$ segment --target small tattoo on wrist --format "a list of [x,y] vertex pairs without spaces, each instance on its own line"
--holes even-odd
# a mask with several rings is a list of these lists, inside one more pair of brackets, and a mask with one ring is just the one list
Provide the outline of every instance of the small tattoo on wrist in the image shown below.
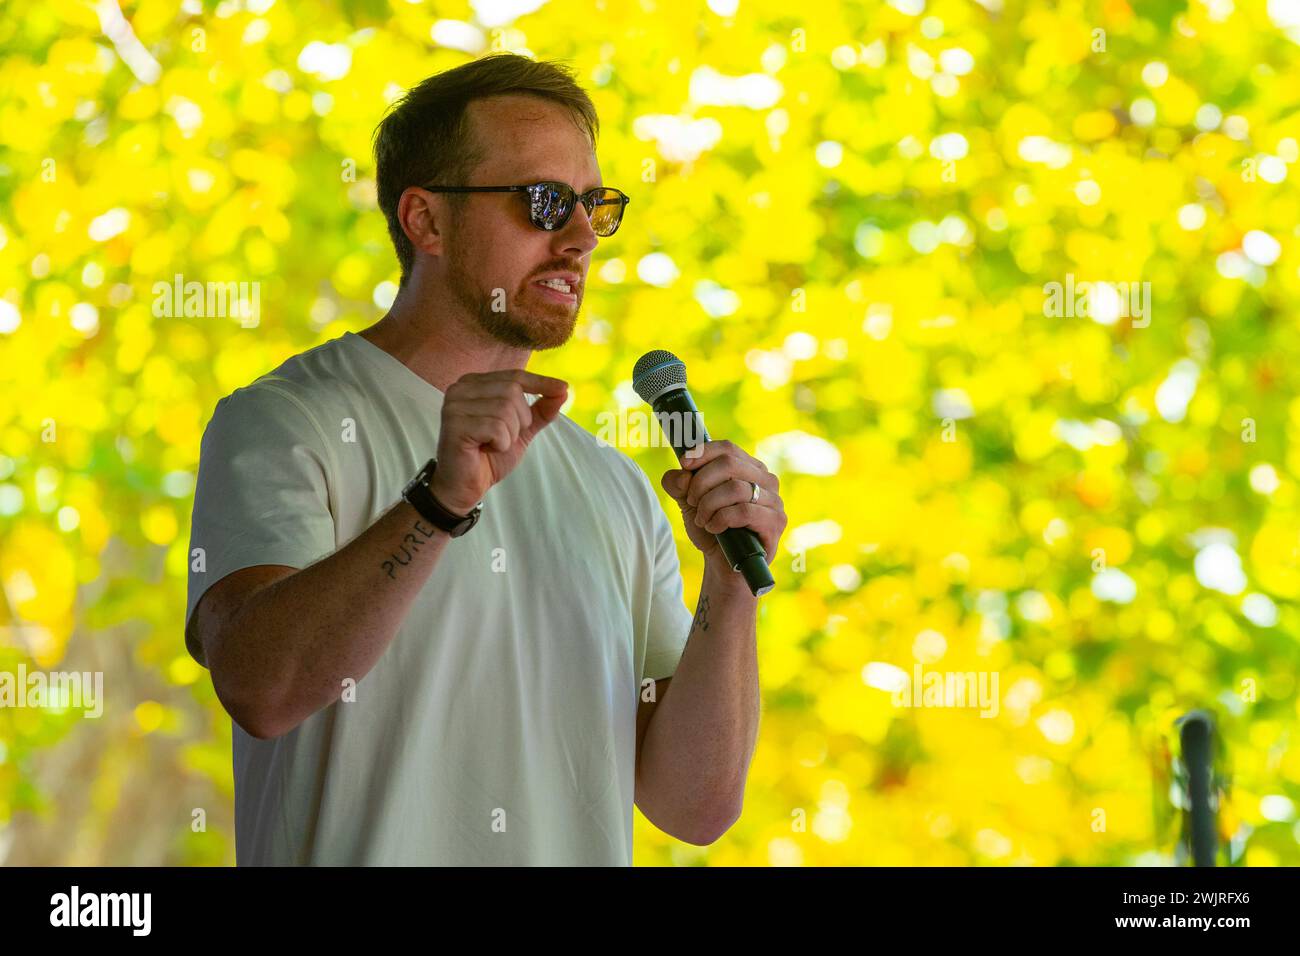
[[710,599],[707,594],[701,597],[695,619],[693,623],[693,627],[699,627],[702,631],[707,631],[709,626],[707,617]]

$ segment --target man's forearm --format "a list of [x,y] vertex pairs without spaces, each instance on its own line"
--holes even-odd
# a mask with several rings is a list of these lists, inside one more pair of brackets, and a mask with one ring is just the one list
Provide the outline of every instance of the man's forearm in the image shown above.
[[256,592],[222,630],[215,659],[209,653],[209,663],[220,700],[250,733],[265,737],[281,735],[340,698],[346,677],[359,682],[376,664],[399,629],[419,591],[431,573],[450,537],[424,520],[407,501],[401,500],[364,532],[331,555]]
[[760,710],[756,645],[757,599],[751,594],[742,576],[726,567],[707,566],[690,635],[666,696],[656,705],[645,732],[637,769],[637,802],[648,819],[666,832],[694,843],[711,843],[735,822],[742,804],[744,788],[758,733]]

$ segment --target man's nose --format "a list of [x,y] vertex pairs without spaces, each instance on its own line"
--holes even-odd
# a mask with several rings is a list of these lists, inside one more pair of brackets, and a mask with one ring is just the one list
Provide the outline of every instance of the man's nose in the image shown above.
[[593,250],[598,243],[599,239],[592,226],[585,205],[579,202],[564,227],[556,233],[556,240],[559,249],[563,251],[575,250],[583,256]]

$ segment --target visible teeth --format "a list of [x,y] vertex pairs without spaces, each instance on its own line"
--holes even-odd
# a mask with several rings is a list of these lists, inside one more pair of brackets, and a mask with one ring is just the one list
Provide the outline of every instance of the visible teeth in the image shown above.
[[562,280],[554,279],[540,280],[539,284],[545,285],[563,292],[568,293],[572,292],[569,285]]

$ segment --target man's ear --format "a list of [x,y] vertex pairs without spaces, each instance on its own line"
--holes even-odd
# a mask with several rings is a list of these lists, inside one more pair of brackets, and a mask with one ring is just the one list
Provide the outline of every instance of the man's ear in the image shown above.
[[442,255],[443,226],[447,212],[445,203],[437,196],[415,187],[408,187],[400,197],[397,211],[399,221],[405,234],[414,247],[432,256]]

